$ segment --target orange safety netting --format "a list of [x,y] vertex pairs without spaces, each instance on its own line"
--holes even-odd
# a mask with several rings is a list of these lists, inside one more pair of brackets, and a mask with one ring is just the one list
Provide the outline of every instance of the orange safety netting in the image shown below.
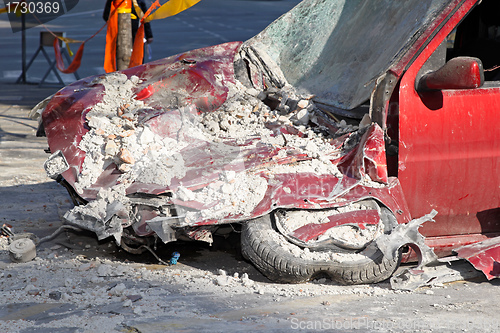
[[59,39],[55,38],[53,44],[55,53],[56,61],[56,65],[59,71],[66,74],[74,73],[80,66],[81,64],[81,59],[83,54],[84,46],[85,42],[82,43],[79,48],[70,65],[66,68],[64,68],[64,64],[61,53],[59,43]]

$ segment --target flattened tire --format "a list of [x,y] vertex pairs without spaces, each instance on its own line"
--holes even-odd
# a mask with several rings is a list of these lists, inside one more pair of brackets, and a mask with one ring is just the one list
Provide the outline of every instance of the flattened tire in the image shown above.
[[[249,221],[243,225],[241,237],[241,247],[243,256],[250,261],[270,280],[283,283],[299,283],[311,280],[318,276],[327,276],[339,283],[347,285],[375,283],[385,280],[391,276],[400,264],[401,258],[400,253],[393,259],[386,258],[378,248],[369,247],[357,254],[339,254],[339,258],[344,257],[344,260],[340,259],[321,260],[303,259],[289,251],[280,241],[278,237],[285,238],[275,230],[270,216],[268,215]],[[292,246],[297,246],[289,243]]]

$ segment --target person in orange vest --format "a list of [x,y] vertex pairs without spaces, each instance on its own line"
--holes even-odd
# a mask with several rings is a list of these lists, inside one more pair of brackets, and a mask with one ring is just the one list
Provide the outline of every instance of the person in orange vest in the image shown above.
[[[131,16],[132,18],[132,37],[134,41],[139,25],[139,21],[147,10],[147,6],[144,0],[133,0]],[[153,36],[151,26],[149,22],[144,24],[144,32],[147,45],[153,42]],[[103,14],[103,18],[106,22],[108,19],[110,14],[111,4],[112,0],[107,0],[104,9]]]

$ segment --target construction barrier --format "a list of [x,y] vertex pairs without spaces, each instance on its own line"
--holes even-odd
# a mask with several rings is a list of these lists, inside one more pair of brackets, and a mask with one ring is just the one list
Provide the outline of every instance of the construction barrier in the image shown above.
[[[131,7],[134,0],[113,0],[111,6],[110,15],[107,22],[94,34],[83,42],[68,38],[55,35],[45,25],[40,22],[41,25],[56,38],[53,43],[56,59],[56,66],[60,72],[68,74],[73,73],[80,67],[85,43],[93,38],[107,26],[104,68],[106,72],[111,72],[116,71],[116,43],[118,31],[117,22],[119,13],[131,12]],[[136,6],[136,11],[140,17],[140,24],[134,42],[132,54],[130,60],[129,67],[133,67],[142,64],[144,53],[144,24],[148,22],[173,16],[191,7],[202,0],[171,0],[162,5],[156,0],[143,15],[141,9]],[[65,68],[59,44],[58,39],[66,44],[69,54],[74,56],[69,46],[70,43],[81,43],[71,63]],[[9,12],[12,9],[8,6],[0,9],[0,14]],[[32,15],[36,18],[35,13],[29,13]]]

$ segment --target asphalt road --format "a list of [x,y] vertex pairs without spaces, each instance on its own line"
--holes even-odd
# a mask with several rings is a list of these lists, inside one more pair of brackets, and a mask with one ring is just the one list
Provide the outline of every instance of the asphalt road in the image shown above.
[[[276,18],[290,9],[300,1],[294,0],[268,1],[239,0],[203,0],[189,9],[173,17],[151,22],[155,41],[151,45],[151,60],[159,59],[193,49],[234,41],[243,41],[257,34]],[[77,40],[86,40],[101,28],[104,23],[102,16],[103,0],[80,0],[78,4],[68,13],[46,24],[47,28],[55,32],[65,32],[67,37]],[[13,33],[6,14],[0,14],[0,44],[2,48],[0,55],[0,80],[7,82],[15,82],[21,73],[22,65],[21,32]],[[82,77],[104,73],[103,65],[106,29],[104,30],[86,44],[81,66],[77,73]],[[49,64],[41,52],[27,71],[27,81],[38,84],[49,68]],[[26,60],[28,63],[39,47],[40,32],[45,30],[42,26],[26,29],[27,51]],[[62,77],[66,84],[70,83],[76,79],[72,74],[63,74]],[[53,58],[53,47],[44,47],[52,60]],[[48,82],[57,82],[57,79],[52,72],[47,79]],[[79,44],[70,44],[71,49],[76,52]]]

